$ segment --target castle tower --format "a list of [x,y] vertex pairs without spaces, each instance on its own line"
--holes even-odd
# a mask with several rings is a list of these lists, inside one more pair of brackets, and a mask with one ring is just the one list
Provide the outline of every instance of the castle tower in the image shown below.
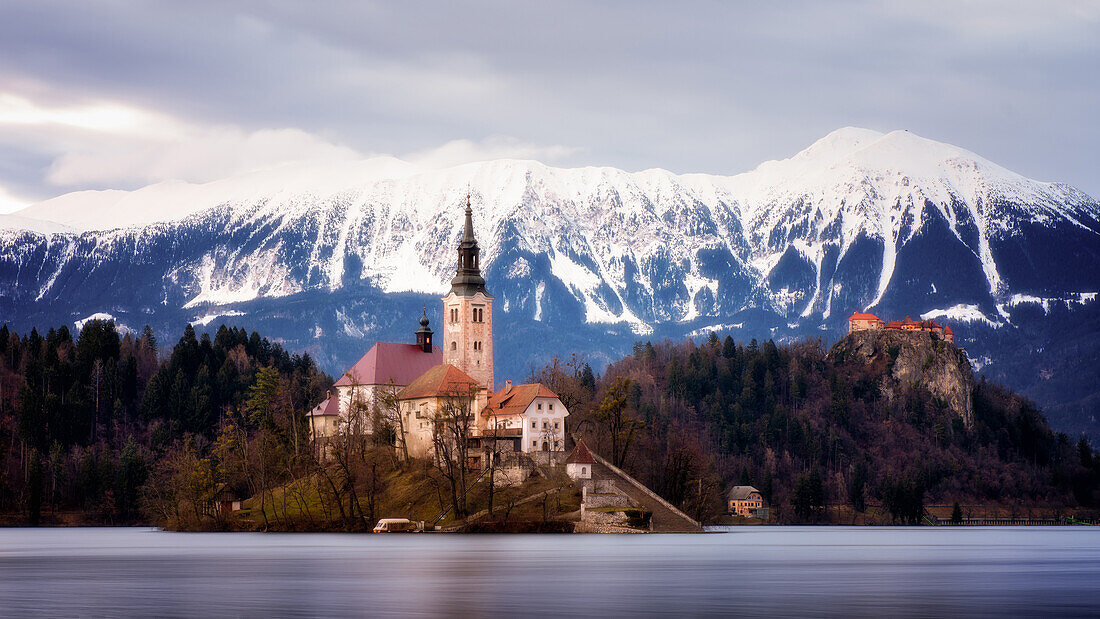
[[470,199],[467,195],[464,233],[458,248],[458,267],[456,275],[452,280],[452,289],[443,297],[444,323],[442,348],[444,363],[450,364],[462,370],[491,392],[495,389],[493,363],[492,297],[485,290],[485,281],[480,272],[478,243],[474,237]]

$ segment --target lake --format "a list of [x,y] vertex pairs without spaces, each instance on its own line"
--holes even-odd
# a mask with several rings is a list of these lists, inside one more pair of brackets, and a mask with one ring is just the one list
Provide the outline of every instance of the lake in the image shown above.
[[364,615],[477,616],[566,615],[582,616],[721,615],[973,616],[1100,615],[1100,527],[992,527],[986,528],[742,527],[701,535],[444,535],[173,533],[137,528],[0,529],[0,616],[360,616]]

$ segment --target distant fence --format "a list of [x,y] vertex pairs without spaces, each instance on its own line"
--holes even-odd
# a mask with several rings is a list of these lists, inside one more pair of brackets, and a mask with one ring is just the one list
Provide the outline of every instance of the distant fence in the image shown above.
[[1095,519],[1089,520],[1074,519],[1069,517],[1051,518],[1025,518],[997,517],[975,518],[962,518],[959,522],[955,522],[948,518],[929,517],[928,520],[935,526],[1049,526],[1072,525],[1100,525],[1100,520]]

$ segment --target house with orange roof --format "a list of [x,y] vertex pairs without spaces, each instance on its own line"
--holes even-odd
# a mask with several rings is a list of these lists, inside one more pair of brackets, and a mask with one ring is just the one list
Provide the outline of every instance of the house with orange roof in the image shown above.
[[876,329],[882,328],[883,321],[875,315],[868,313],[855,312],[848,318],[849,329],[849,333],[856,331]]
[[[417,458],[430,456],[437,440],[452,440],[455,436],[466,437],[474,435],[477,429],[479,412],[485,408],[487,391],[474,379],[461,369],[449,364],[440,364],[428,370],[397,394],[399,413],[402,417],[403,436],[397,437],[398,441],[403,441],[409,457]],[[449,431],[456,423],[461,429],[460,434]]]
[[483,424],[479,434],[483,436],[504,437],[518,441],[513,450],[523,452],[556,452],[564,450],[566,418],[569,414],[559,397],[544,385],[538,383],[513,385],[509,379],[503,389],[492,395],[482,413]]

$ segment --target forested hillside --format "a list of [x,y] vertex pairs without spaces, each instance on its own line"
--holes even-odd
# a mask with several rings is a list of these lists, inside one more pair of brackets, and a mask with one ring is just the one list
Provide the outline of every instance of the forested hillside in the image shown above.
[[[570,411],[568,430],[696,518],[709,522],[724,512],[724,493],[735,483],[760,488],[779,522],[823,522],[870,510],[900,521],[916,521],[929,503],[999,506],[1009,509],[1079,510],[1097,507],[1100,464],[1087,441],[1051,431],[1033,403],[983,379],[974,380],[964,356],[953,346],[925,335],[911,341],[864,336],[842,340],[828,352],[818,339],[783,345],[712,338],[698,346],[690,341],[635,344],[633,353],[597,375],[582,360],[556,361],[530,375],[559,394]],[[431,486],[433,472],[401,466],[385,436],[364,437],[337,449],[335,459],[319,462],[309,443],[304,414],[332,384],[308,355],[293,355],[255,333],[221,327],[212,338],[188,327],[170,351],[160,351],[152,331],[119,333],[111,321],[89,321],[75,338],[66,327],[19,335],[0,327],[0,518],[9,523],[102,523],[155,522],[181,527],[229,526],[212,507],[220,492],[255,498],[257,525],[266,528],[363,528],[374,518],[402,470]],[[286,514],[293,500],[318,519],[303,523]]]
[[[584,364],[556,364],[531,377],[547,380],[569,400],[571,428],[670,500],[703,519],[723,511],[724,491],[734,484],[752,484],[761,490],[781,522],[827,520],[825,504],[843,504],[860,513],[873,504],[900,521],[916,521],[922,504],[955,502],[1025,508],[1095,507],[1100,470],[1087,441],[1052,432],[1034,403],[984,379],[970,385],[973,410],[972,424],[926,384],[895,380],[908,353],[897,346],[883,346],[885,354],[871,359],[846,352],[844,339],[829,353],[817,339],[781,347],[770,341],[745,345],[712,336],[707,343],[638,343],[631,356],[611,365],[602,377],[587,379]],[[923,353],[916,364],[926,370],[940,363],[939,355],[956,364],[961,355],[949,343],[935,342],[936,353]]]
[[93,320],[85,324],[75,340],[66,326],[50,330],[43,336],[36,330],[21,335],[0,327],[0,513],[19,521],[122,523],[147,520],[142,488],[150,474],[183,442],[200,447],[213,439],[222,423],[242,408],[259,376],[276,386],[283,408],[290,417],[321,396],[331,383],[307,355],[293,355],[257,334],[223,327],[212,338],[204,334],[200,339],[189,325],[169,354],[161,356],[153,332],[119,334],[113,322]]

